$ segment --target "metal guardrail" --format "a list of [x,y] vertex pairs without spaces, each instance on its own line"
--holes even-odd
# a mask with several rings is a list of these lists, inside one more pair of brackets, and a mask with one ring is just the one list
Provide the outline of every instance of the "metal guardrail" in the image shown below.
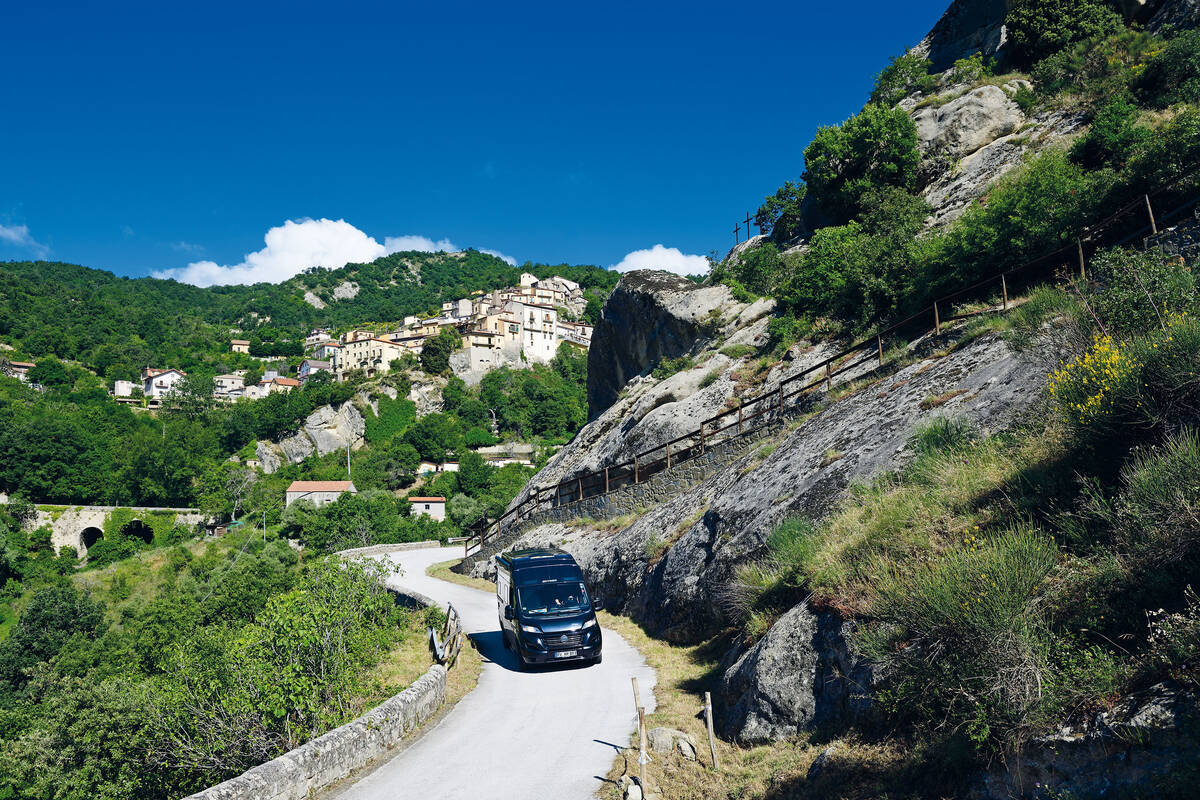
[[[1135,239],[1160,232],[1159,223],[1175,219],[1200,202],[1196,197],[1156,219],[1151,200],[1168,194],[1187,179],[1200,175],[1196,168],[1151,193],[1144,194],[1079,233],[1074,242],[1024,264],[983,279],[938,298],[928,307],[788,378],[757,397],[739,401],[738,405],[703,421],[697,429],[634,456],[631,460],[606,466],[560,482],[556,485],[532,489],[526,499],[489,524],[485,521],[471,528],[464,544],[464,557],[469,557],[533,514],[637,484],[656,474],[702,455],[712,445],[748,434],[782,417],[789,404],[798,405],[799,399],[823,385],[830,389],[834,378],[874,360],[882,367],[886,356],[885,340],[932,322],[928,331],[940,336],[944,324],[986,312],[1009,311],[1011,289],[1030,286],[1038,279],[1060,274],[1064,266],[1086,278],[1087,251],[1123,244]],[[1001,305],[977,311],[943,316],[953,302],[968,296],[999,296]],[[1130,228],[1123,221],[1140,214],[1147,214],[1150,224]],[[817,379],[803,383],[816,373]]]

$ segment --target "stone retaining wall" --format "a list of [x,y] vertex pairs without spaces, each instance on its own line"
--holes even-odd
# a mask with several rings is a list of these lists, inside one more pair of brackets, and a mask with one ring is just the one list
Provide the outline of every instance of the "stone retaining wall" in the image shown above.
[[[274,759],[220,784],[190,796],[186,800],[304,800],[384,755],[438,711],[445,699],[447,671],[442,665],[433,664],[425,674],[406,689],[357,719],[310,741]],[[338,555],[373,555],[436,546],[438,542],[419,542],[394,545],[379,545],[340,552]],[[421,606],[433,605],[433,601],[417,593],[388,587],[402,601]]]
[[1156,248],[1170,256],[1180,256],[1190,262],[1200,257],[1200,209],[1198,209],[1194,218],[1186,220],[1167,230],[1146,238],[1145,243],[1147,249]]
[[453,570],[468,575],[474,566],[501,552],[528,530],[547,523],[561,523],[582,518],[609,519],[639,511],[657,505],[677,496],[743,456],[747,450],[782,428],[784,422],[774,421],[756,430],[755,434],[732,438],[708,448],[704,454],[658,473],[637,484],[623,486],[608,493],[577,500],[537,512],[522,520],[497,539],[464,558]]

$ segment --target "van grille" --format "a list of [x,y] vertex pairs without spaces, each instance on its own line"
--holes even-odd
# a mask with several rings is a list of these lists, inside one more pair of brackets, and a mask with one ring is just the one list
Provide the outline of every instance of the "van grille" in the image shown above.
[[561,634],[548,634],[544,635],[543,640],[547,646],[552,649],[565,649],[576,648],[582,643],[582,635],[578,633],[563,633]]

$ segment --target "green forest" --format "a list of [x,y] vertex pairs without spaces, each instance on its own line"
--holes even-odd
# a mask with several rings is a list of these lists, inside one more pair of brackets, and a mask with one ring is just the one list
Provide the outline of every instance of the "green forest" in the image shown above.
[[[315,326],[341,330],[371,324],[394,325],[408,315],[435,315],[443,302],[517,284],[521,272],[528,271],[542,278],[557,274],[582,284],[588,304],[585,316],[593,319],[620,275],[599,267],[527,264],[516,268],[493,256],[470,250],[460,253],[397,252],[368,264],[352,264],[337,270],[312,270],[279,284],[234,285],[200,288],[170,280],[118,277],[106,271],[53,262],[0,262],[0,341],[15,349],[4,354],[10,359],[37,362],[49,356],[81,365],[109,382],[117,379],[136,380],[143,367],[176,368],[210,376],[241,368],[260,368],[260,361],[230,351],[229,338],[248,338],[256,354],[286,358],[293,367],[300,359],[302,340]],[[353,299],[332,300],[332,288],[348,281],[359,286]],[[325,297],[326,307],[320,310],[304,300],[306,290]]]

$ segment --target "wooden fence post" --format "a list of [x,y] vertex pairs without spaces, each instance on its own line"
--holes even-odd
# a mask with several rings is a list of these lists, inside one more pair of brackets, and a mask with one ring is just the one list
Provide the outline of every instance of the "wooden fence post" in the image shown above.
[[782,413],[784,405],[784,388],[783,381],[781,380],[778,387],[779,403],[780,412]]
[[743,430],[743,403],[739,397],[738,416],[738,434],[740,435]]
[[578,499],[581,501],[583,498],[583,494],[582,475],[577,479],[577,483]]
[[610,491],[610,487],[609,468],[607,465],[604,469],[605,481],[605,494],[608,494]]
[[634,459],[634,469],[635,485],[640,482],[639,473],[639,465],[638,458],[635,454]]
[[700,446],[701,454],[705,453],[705,433],[704,429],[705,423],[703,420],[700,425],[699,434]]
[[1007,288],[1006,277],[1004,273],[1001,274],[1002,292],[1002,310],[1007,312],[1008,302],[1008,292]]
[[884,352],[882,344],[882,340],[881,336],[877,336],[877,340],[879,360],[879,366],[882,367],[884,362]]
[[713,719],[711,693],[706,691],[705,694],[705,709],[706,723],[710,748],[710,752],[712,757],[714,770],[720,770],[719,761],[715,744],[715,739],[713,727]]
[[825,366],[827,388],[827,392],[831,391],[832,386],[831,375],[831,365],[828,361]]
[[670,444],[669,442],[665,445],[666,455],[666,468],[669,469],[671,465],[671,457]]
[[938,303],[935,299],[933,304],[933,308],[935,320],[935,335],[940,336],[940,317]]
[[1150,199],[1148,194],[1144,195],[1146,208],[1149,216],[1152,234],[1157,234],[1158,232],[1157,226]]
[[1081,281],[1082,280],[1086,280],[1085,258],[1081,240],[1077,238],[1077,247]]

